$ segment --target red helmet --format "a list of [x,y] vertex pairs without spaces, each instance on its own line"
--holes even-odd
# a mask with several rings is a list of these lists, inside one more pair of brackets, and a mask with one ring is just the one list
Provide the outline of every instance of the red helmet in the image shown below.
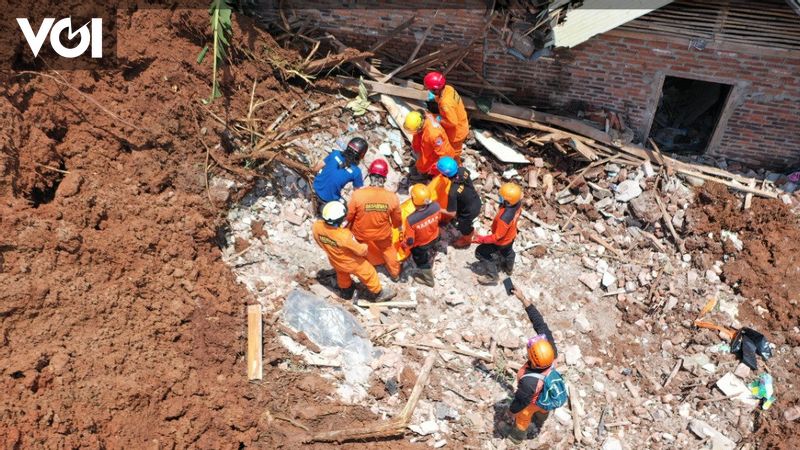
[[429,72],[424,78],[424,85],[426,89],[437,91],[445,87],[446,82],[445,77],[442,73],[434,71],[435,72]]
[[385,178],[388,174],[389,169],[388,164],[384,159],[375,159],[371,164],[369,168],[369,175],[377,175]]

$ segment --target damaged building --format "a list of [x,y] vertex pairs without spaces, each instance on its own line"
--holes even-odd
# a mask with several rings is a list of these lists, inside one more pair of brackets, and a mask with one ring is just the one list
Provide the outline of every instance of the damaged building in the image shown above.
[[446,3],[412,2],[389,9],[356,1],[350,8],[305,9],[301,2],[287,2],[308,25],[321,28],[349,45],[366,50],[393,33],[393,40],[375,50],[374,64],[405,78],[418,76],[427,69],[455,69],[449,74],[460,90],[473,95],[504,96],[508,100],[595,121],[601,129],[618,130],[620,138],[643,143],[651,139],[663,149],[677,154],[714,156],[769,169],[791,169],[800,164],[800,120],[796,106],[800,96],[800,8],[796,0],[608,1],[496,2],[488,6],[483,2]]

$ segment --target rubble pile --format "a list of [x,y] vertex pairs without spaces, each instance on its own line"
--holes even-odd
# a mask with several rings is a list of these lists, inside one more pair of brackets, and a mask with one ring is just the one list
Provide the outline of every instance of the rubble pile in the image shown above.
[[[713,331],[692,326],[709,298],[717,299],[715,308],[703,318],[728,327],[741,328],[739,309],[746,300],[723,281],[727,251],[739,252],[744,247],[737,231],[727,230],[704,236],[703,246],[694,245],[689,219],[696,204],[694,192],[683,180],[646,167],[623,167],[611,161],[590,166],[573,178],[544,156],[529,167],[499,168],[490,156],[468,140],[464,161],[485,201],[478,232],[485,231],[498,206],[492,201],[502,179],[513,179],[526,188],[526,209],[515,246],[518,256],[514,284],[539,307],[552,327],[559,350],[558,367],[571,386],[573,403],[554,412],[532,445],[548,443],[558,448],[732,448],[747,443],[755,427],[753,410],[760,407],[747,387],[765,370],[754,371],[740,364],[725,340]],[[357,381],[339,361],[324,357],[331,351],[323,345],[319,355],[285,335],[280,339],[296,356],[276,362],[283,370],[317,372],[337,384],[337,402],[366,404],[378,417],[393,418],[403,408],[428,350],[438,348],[441,356],[412,418],[408,439],[436,448],[506,448],[506,442],[499,430],[515,385],[515,371],[525,360],[525,342],[532,331],[519,301],[502,286],[487,287],[477,284],[472,251],[441,247],[434,264],[435,290],[410,281],[414,263],[406,262],[396,301],[412,302],[413,308],[357,307],[336,297],[334,280],[324,273],[329,267],[309,234],[314,218],[307,181],[287,169],[270,181],[264,181],[228,214],[230,229],[224,258],[269,313],[278,313],[292,290],[303,289],[329,304],[342,306],[358,319],[374,347],[369,376]],[[348,136],[338,139],[324,132],[294,142],[314,160],[354,135],[363,136],[372,144],[363,166],[380,156],[392,162],[388,188],[400,187],[408,161],[400,133],[387,125],[380,113],[372,112],[356,120]],[[776,374],[779,398],[790,382],[789,361],[794,351],[785,338],[778,338],[768,367]],[[391,283],[386,272],[379,268],[382,283]],[[456,233],[446,228],[444,242]]]

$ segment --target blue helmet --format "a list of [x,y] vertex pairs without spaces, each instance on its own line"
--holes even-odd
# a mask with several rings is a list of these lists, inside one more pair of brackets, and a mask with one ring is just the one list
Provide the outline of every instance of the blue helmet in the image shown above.
[[445,176],[449,178],[455,176],[458,171],[458,165],[452,157],[444,156],[439,159],[436,165],[437,170]]

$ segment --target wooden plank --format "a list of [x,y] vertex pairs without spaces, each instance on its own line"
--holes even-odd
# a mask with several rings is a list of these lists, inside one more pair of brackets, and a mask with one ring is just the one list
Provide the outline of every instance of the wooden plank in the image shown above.
[[525,164],[530,164],[530,161],[521,153],[500,141],[493,136],[487,136],[483,130],[478,129],[474,129],[474,137],[480,144],[500,161],[504,163]]
[[[745,195],[744,205],[743,206],[743,210],[747,210],[751,207],[753,196],[753,194],[754,193],[750,192]],[[755,188],[756,186],[756,181],[757,180],[753,179],[749,181],[748,187],[751,188]]]
[[247,350],[247,368],[248,380],[263,380],[263,347],[262,327],[263,325],[261,307],[260,305],[248,305],[247,310],[248,337]]
[[378,302],[371,302],[363,300],[359,300],[356,305],[363,308],[377,307],[396,308],[416,308],[419,304],[415,301],[400,301]]

